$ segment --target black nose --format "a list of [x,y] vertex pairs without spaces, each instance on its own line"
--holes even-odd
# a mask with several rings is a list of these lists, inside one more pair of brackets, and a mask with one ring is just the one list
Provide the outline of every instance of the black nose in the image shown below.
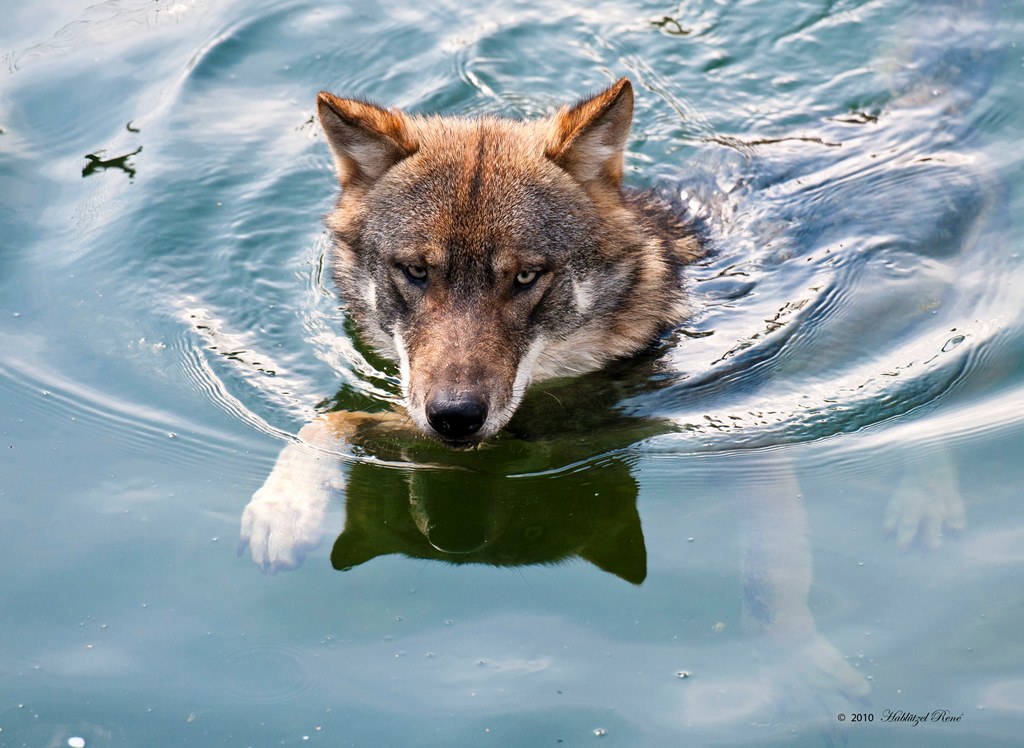
[[481,428],[485,421],[488,413],[486,403],[478,397],[464,394],[452,395],[443,393],[431,399],[426,405],[426,416],[431,427],[444,438],[454,441],[462,441],[471,436]]

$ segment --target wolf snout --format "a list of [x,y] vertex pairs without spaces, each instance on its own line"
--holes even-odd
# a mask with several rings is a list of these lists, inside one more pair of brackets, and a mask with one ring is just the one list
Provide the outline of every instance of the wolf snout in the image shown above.
[[487,403],[481,396],[463,392],[457,393],[441,392],[426,403],[426,415],[429,425],[444,439],[451,441],[465,441],[474,435],[485,423],[488,413]]

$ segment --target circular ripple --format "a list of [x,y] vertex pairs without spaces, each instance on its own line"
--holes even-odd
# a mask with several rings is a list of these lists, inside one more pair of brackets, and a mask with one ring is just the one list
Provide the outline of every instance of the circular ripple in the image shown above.
[[316,682],[315,668],[311,664],[311,657],[301,649],[282,645],[256,645],[236,648],[224,653],[220,658],[219,672],[221,689],[229,697],[243,702],[274,703],[298,700],[312,690]]

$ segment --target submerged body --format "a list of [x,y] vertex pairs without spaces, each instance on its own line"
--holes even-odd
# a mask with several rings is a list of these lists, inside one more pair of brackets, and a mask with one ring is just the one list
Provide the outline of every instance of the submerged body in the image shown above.
[[680,270],[700,255],[700,244],[692,229],[652,193],[625,193],[621,186],[623,155],[632,116],[632,88],[624,78],[609,89],[545,119],[523,122],[492,118],[472,119],[412,116],[321,92],[318,112],[335,161],[343,193],[327,219],[335,250],[334,275],[354,320],[372,346],[399,363],[406,409],[418,430],[453,447],[477,443],[494,435],[510,420],[531,381],[586,372],[645,349],[659,334],[687,316]]

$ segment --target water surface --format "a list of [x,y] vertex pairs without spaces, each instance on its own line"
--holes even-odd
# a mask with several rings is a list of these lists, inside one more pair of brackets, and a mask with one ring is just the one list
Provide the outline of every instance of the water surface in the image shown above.
[[[1015,3],[834,2],[534,3],[62,2],[7,4],[0,40],[0,529],[5,561],[0,576],[0,742],[4,745],[294,745],[915,745],[1016,744],[1024,716],[1024,617],[1020,592],[1024,537],[1018,506],[1024,426],[1021,235],[1022,13]],[[539,435],[514,430],[480,453],[354,451],[338,456],[349,486],[328,508],[326,540],[294,571],[267,576],[236,549],[241,511],[302,425],[331,407],[380,409],[397,400],[396,370],[354,340],[329,279],[327,239],[320,220],[336,192],[327,151],[312,118],[320,88],[421,111],[535,117],[628,74],[638,90],[626,181],[666,191],[704,224],[713,252],[687,274],[695,314],[652,355],[574,383],[537,390],[523,410],[549,417]],[[883,721],[947,710],[950,721]]]

